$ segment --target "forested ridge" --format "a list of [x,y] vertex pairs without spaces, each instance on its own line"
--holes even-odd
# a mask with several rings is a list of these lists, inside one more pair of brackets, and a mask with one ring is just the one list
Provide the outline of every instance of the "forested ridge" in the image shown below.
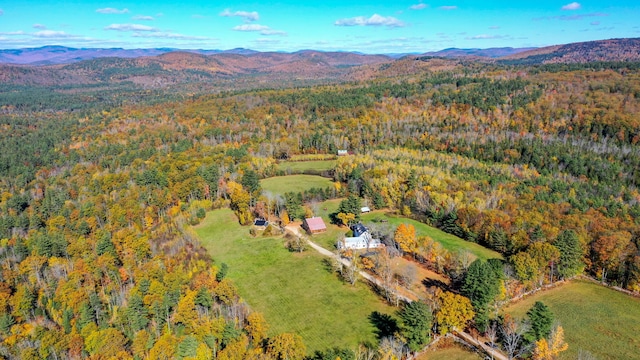
[[[209,209],[231,207],[245,225],[269,202],[252,188],[246,174],[263,178],[278,174],[277,162],[301,154],[333,154],[342,148],[355,154],[338,160],[332,174],[341,194],[365,199],[375,208],[388,208],[502,253],[512,277],[501,280],[506,294],[511,295],[584,272],[602,281],[640,293],[640,71],[637,63],[585,64],[568,68],[481,64],[469,66],[455,60],[445,69],[426,69],[392,77],[376,76],[369,80],[304,87],[193,94],[194,84],[184,86],[183,91],[143,90],[134,86],[104,92],[100,89],[51,94],[40,88],[7,87],[2,90],[3,105],[0,115],[0,357],[25,359],[126,358],[270,359],[301,358],[306,353],[298,335],[285,333],[269,336],[264,318],[242,301],[224,266],[202,248],[189,226],[198,224]],[[475,294],[470,274],[493,271],[480,264],[458,268],[427,258],[422,248],[398,245],[401,250],[433,262],[433,267],[448,273],[461,290],[440,295],[439,302],[465,303],[454,296],[467,295],[477,313],[485,312],[489,303]],[[445,333],[450,320],[441,310],[436,317]],[[414,349],[422,338],[409,343]],[[488,322],[477,319],[480,328]]]

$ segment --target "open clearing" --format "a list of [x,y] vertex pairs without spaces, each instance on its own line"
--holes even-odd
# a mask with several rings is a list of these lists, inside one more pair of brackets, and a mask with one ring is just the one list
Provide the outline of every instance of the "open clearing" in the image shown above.
[[263,313],[270,326],[270,335],[285,332],[293,332],[302,336],[307,346],[308,353],[337,346],[354,349],[359,343],[366,342],[377,343],[375,329],[368,317],[375,311],[392,315],[396,309],[387,305],[364,284],[360,283],[353,287],[340,281],[324,262],[324,257],[312,250],[301,253],[292,253],[285,249],[282,238],[251,238],[248,227],[241,227],[232,211],[227,208],[209,212],[203,222],[195,228],[201,242],[218,264],[224,262],[229,265],[229,277],[237,286],[243,299],[256,311]]
[[390,216],[379,211],[361,215],[362,222],[379,222],[385,220],[394,227],[396,227],[401,224],[410,224],[415,227],[417,236],[429,236],[435,241],[441,244],[443,248],[453,253],[460,251],[468,251],[475,256],[482,259],[495,258],[502,258],[501,254],[475,243],[464,240],[454,235],[449,234],[420,222],[415,220],[402,217]]
[[310,170],[315,171],[327,171],[333,169],[336,163],[336,160],[318,160],[314,161],[290,161],[282,162],[278,164],[278,170],[282,170],[286,173],[299,173]]
[[472,351],[460,345],[455,344],[448,347],[436,349],[435,351],[428,351],[422,354],[415,359],[417,360],[481,360],[482,358],[479,354]]
[[330,179],[314,175],[290,175],[288,176],[281,176],[268,178],[260,180],[260,184],[263,190],[271,192],[275,194],[283,194],[288,192],[292,192],[296,193],[311,189],[312,188],[320,188],[324,189],[328,187],[334,187],[333,183]]
[[569,345],[569,349],[561,355],[562,359],[576,359],[580,349],[588,351],[600,359],[640,359],[640,336],[640,300],[624,294],[584,280],[576,280],[549,290],[539,292],[506,308],[506,312],[518,318],[523,318],[536,301],[543,301],[553,312],[565,331],[565,340]]

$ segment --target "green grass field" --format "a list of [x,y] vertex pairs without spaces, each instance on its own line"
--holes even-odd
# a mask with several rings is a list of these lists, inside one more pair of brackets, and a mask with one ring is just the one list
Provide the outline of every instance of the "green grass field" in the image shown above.
[[333,169],[336,163],[336,160],[316,160],[314,161],[292,161],[282,162],[278,164],[278,170],[284,171],[288,173],[300,173],[308,170],[325,171]]
[[565,340],[569,345],[569,349],[562,354],[561,359],[576,359],[580,349],[590,352],[599,359],[640,359],[640,304],[640,300],[624,294],[587,281],[579,280],[546,291],[540,292],[506,308],[506,312],[518,318],[523,318],[536,301],[543,301],[553,312],[565,331]]
[[195,228],[201,242],[218,264],[224,262],[229,265],[229,277],[238,286],[241,296],[254,310],[263,313],[270,326],[270,335],[285,332],[295,332],[303,337],[309,353],[337,346],[355,349],[360,342],[377,342],[374,328],[368,318],[374,311],[393,315],[395,309],[386,305],[364,283],[353,287],[340,281],[327,267],[322,256],[311,250],[301,253],[292,253],[285,249],[281,238],[252,238],[249,234],[249,228],[239,226],[233,213],[228,208],[209,212],[203,222]]
[[430,236],[433,240],[438,242],[447,250],[451,252],[463,251],[466,250],[470,252],[474,255],[482,259],[495,258],[503,258],[500,254],[492,250],[486,248],[478,244],[466,241],[458,237],[444,232],[438,229],[412,219],[385,215],[378,212],[375,212],[361,215],[362,221],[365,222],[378,221],[382,219],[387,220],[390,225],[397,226],[403,223],[414,225],[417,236]]
[[283,194],[287,192],[293,192],[298,193],[313,188],[323,188],[332,187],[333,183],[330,179],[319,176],[311,175],[291,175],[287,176],[281,176],[268,178],[260,180],[260,183],[263,190],[276,194]]
[[434,351],[429,351],[419,356],[416,360],[481,360],[482,358],[480,355],[470,350],[458,345],[454,345],[443,349],[438,349]]

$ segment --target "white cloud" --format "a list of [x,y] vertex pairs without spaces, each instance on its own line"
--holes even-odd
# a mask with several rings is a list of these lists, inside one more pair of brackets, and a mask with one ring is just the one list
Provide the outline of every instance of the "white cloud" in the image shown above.
[[500,39],[505,37],[501,35],[493,35],[485,34],[481,34],[479,35],[468,37],[465,39],[472,40],[481,40],[496,39]]
[[155,32],[160,31],[156,28],[154,28],[149,26],[137,24],[112,24],[104,28],[104,30],[127,31],[135,31],[139,32],[140,31]]
[[459,8],[456,6],[441,6],[440,9],[443,10],[449,11],[450,10],[456,10]]
[[561,10],[577,10],[581,8],[581,4],[577,2],[574,2],[570,3],[561,7]]
[[129,10],[126,8],[119,10],[121,9],[111,8],[101,8],[96,10],[97,13],[108,14],[122,14],[129,13]]
[[207,37],[195,36],[185,35],[176,33],[160,32],[150,32],[142,33],[136,32],[131,36],[139,38],[158,38],[178,40],[218,40],[216,39]]
[[281,43],[281,40],[277,39],[269,38],[259,38],[253,41],[256,43],[261,44],[277,44]]
[[11,32],[0,32],[0,35],[11,36],[25,35],[26,33],[23,31],[13,31]]
[[72,35],[68,34],[63,31],[43,30],[33,33],[34,38],[35,37],[42,38],[67,38],[74,37],[74,35]]
[[35,25],[34,23],[32,27],[36,29],[40,29],[41,30],[46,29],[46,26],[42,24],[36,23]]
[[236,26],[231,29],[235,31],[252,32],[260,32],[261,35],[269,36],[270,35],[281,35],[283,36],[288,34],[283,31],[271,29],[270,27],[264,25],[254,24],[245,24]]
[[427,7],[427,5],[423,3],[418,3],[420,4],[415,4],[410,6],[409,9],[414,10],[419,10],[423,9]]
[[245,19],[245,21],[250,22],[259,20],[259,16],[258,12],[254,11],[250,12],[246,11],[238,11],[232,12],[228,9],[226,9],[218,15],[225,17],[241,17]]
[[132,20],[143,21],[152,21],[155,19],[152,16],[138,15],[132,17]]
[[254,24],[246,24],[242,25],[234,26],[233,30],[238,31],[261,31],[269,29],[269,27],[264,25]]
[[376,26],[399,27],[403,27],[407,25],[405,23],[391,16],[387,17],[375,14],[368,18],[361,16],[350,18],[340,19],[335,21],[334,25],[339,26]]

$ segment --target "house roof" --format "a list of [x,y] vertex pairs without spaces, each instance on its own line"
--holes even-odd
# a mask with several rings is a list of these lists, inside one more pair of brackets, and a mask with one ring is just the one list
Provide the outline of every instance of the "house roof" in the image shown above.
[[305,219],[306,222],[309,229],[309,231],[320,230],[326,230],[326,226],[324,222],[321,217],[312,217],[314,218],[309,218]]
[[266,226],[268,223],[268,221],[264,219],[256,219],[254,223],[255,226]]
[[357,237],[368,231],[368,230],[365,226],[360,223],[350,226],[354,236]]

